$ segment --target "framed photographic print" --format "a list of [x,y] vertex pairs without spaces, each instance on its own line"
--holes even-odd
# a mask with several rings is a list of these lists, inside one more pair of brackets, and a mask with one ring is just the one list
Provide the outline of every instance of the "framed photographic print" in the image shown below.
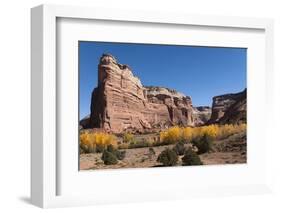
[[270,171],[268,167],[268,153],[265,148],[270,142],[268,132],[263,129],[270,129],[270,114],[265,107],[273,103],[271,96],[273,72],[272,53],[273,42],[272,35],[273,25],[270,19],[205,16],[198,16],[183,14],[166,14],[137,11],[109,11],[105,14],[96,8],[87,8],[44,5],[32,9],[32,128],[31,197],[34,204],[43,207],[86,205],[103,203],[134,202],[149,200],[180,199],[199,196],[262,193],[270,191]]

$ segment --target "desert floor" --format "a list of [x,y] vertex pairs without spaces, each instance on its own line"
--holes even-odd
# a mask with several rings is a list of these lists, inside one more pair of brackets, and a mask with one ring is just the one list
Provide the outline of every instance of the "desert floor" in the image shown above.
[[[126,149],[126,157],[121,161],[114,165],[105,165],[101,159],[101,153],[97,153],[83,154],[80,155],[80,170],[88,170],[105,169],[128,168],[138,168],[157,167],[161,167],[161,164],[157,162],[157,158],[160,153],[167,147],[171,148],[175,145],[169,145],[163,146],[153,147],[155,154],[151,154],[148,147],[142,148]],[[232,164],[242,164],[247,162],[246,145],[246,139],[245,135],[238,134],[230,137],[224,140],[219,141],[215,141],[213,147],[213,151],[199,155],[200,158],[204,165]],[[177,165],[182,166],[181,157],[180,155],[179,160]]]

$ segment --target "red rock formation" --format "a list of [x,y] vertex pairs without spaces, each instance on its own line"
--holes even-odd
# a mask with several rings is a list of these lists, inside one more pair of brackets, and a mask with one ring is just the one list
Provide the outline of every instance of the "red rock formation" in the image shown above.
[[239,93],[231,94],[227,94],[213,97],[212,112],[211,117],[209,121],[208,122],[209,124],[216,123],[224,124],[228,123],[232,123],[234,124],[242,122],[246,123],[246,110],[247,106],[246,93],[246,88],[245,90]]
[[91,106],[91,113],[89,121],[88,128],[102,128],[109,132],[119,133],[124,131],[141,132],[157,128],[162,128],[166,126],[176,125],[194,125],[193,110],[191,100],[191,98],[170,89],[159,87],[143,87],[140,79],[134,76],[130,68],[126,65],[119,64],[113,56],[105,54],[100,58],[100,62],[98,66],[98,85],[92,93]]
[[191,99],[190,97],[173,90],[167,88],[159,87],[145,87],[145,92],[148,104],[147,105],[148,111],[144,111],[144,115],[149,123],[153,126],[157,128],[162,128],[166,126],[176,125],[193,126],[194,124],[193,111]]
[[211,107],[207,106],[200,106],[198,107],[193,107],[193,112],[195,123],[196,126],[205,125],[207,123],[211,116],[212,111]]

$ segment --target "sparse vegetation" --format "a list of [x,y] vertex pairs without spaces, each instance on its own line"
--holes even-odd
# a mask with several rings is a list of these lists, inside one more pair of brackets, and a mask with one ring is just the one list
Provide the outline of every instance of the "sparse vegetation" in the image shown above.
[[112,153],[106,150],[104,150],[101,158],[103,161],[105,165],[113,165],[118,163],[117,157]]
[[178,142],[173,148],[173,149],[177,154],[178,155],[184,155],[186,148],[185,149],[185,144],[182,142]]
[[160,143],[164,145],[165,144],[173,144],[180,141],[186,142],[190,142],[193,140],[197,140],[201,138],[206,135],[208,138],[212,140],[217,139],[221,139],[229,137],[231,135],[241,132],[246,131],[246,124],[236,124],[238,125],[230,124],[227,124],[223,125],[212,125],[197,127],[191,128],[193,127],[177,127],[179,126],[172,127],[160,133]]
[[117,150],[116,152],[116,156],[118,160],[123,160],[124,159],[126,155],[126,151],[125,150],[121,151]]
[[123,136],[123,143],[135,143],[136,140],[135,139],[134,135],[130,133],[125,133]]
[[199,156],[190,148],[186,150],[184,155],[182,159],[183,164],[184,166],[199,165],[203,165],[203,164]]
[[246,132],[246,127],[247,127],[245,123],[240,123],[242,124],[235,125],[231,124],[221,125],[217,134],[217,139],[223,139],[228,137],[234,134],[245,132]]
[[[246,154],[233,156],[232,152],[245,153],[246,129],[246,124],[234,125],[230,124],[224,125],[214,125],[195,127],[182,127],[176,126],[166,129],[165,131],[146,134],[140,134],[136,135],[129,133],[112,135],[112,134],[90,131],[81,131],[80,136],[80,152],[81,156],[88,153],[94,153],[96,160],[95,167],[100,168],[107,168],[107,165],[116,165],[109,168],[130,167],[134,167],[138,165],[146,167],[158,166],[157,162],[164,166],[174,166],[180,164],[184,166],[193,165],[211,164],[215,161],[220,162],[244,162],[246,158]],[[219,156],[217,160],[210,157],[214,155]],[[90,155],[85,155],[86,160]],[[180,158],[182,163],[178,163]],[[205,156],[204,153],[210,153]],[[127,160],[123,161],[124,157]],[[227,158],[224,156],[230,156]]]
[[107,147],[107,151],[113,153],[116,151],[116,150],[113,145],[108,145]]
[[129,144],[125,143],[122,143],[118,145],[118,149],[129,149]]
[[118,147],[120,149],[131,149],[138,148],[149,147],[153,145],[154,144],[150,141],[144,139],[140,140],[140,139],[137,140],[135,136],[133,134],[129,133],[125,133],[123,136],[123,143],[119,144]]
[[117,149],[112,145],[110,145],[107,147],[107,151],[113,154],[114,155],[115,155],[118,160],[123,160],[125,158],[126,152],[125,150],[121,151]]
[[198,149],[198,154],[201,154],[211,151],[212,145],[212,139],[209,135],[205,134],[200,138],[193,139],[191,143]]
[[135,141],[134,143],[130,143],[129,146],[130,149],[135,148],[139,148],[148,147],[152,145],[153,144],[151,144],[147,141],[145,140],[141,140],[143,141]]
[[85,132],[81,134],[80,135],[80,148],[86,153],[99,152],[103,152],[107,147],[107,146],[111,145],[115,147],[117,147],[117,141],[115,136],[110,134],[104,133],[91,133]]
[[176,153],[176,152],[171,149],[167,149],[169,148],[166,149],[160,153],[160,154],[157,159],[157,162],[159,162],[163,164],[165,166],[172,166],[176,165],[178,161],[178,157]]
[[172,127],[165,131],[162,131],[160,134],[160,140],[161,142],[165,142],[165,144],[174,144],[182,139],[182,132],[180,127],[176,126],[174,127]]
[[184,127],[186,128],[182,128],[181,131],[181,137],[182,137],[181,139],[185,142],[190,142],[192,138],[193,134],[193,128],[189,127]]

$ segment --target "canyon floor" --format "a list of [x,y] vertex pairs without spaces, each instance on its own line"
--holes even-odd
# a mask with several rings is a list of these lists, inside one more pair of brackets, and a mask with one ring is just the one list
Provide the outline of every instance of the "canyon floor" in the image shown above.
[[[149,147],[141,148],[126,149],[126,154],[125,158],[121,161],[114,165],[105,165],[101,159],[101,153],[80,154],[80,170],[90,170],[105,169],[128,168],[137,168],[160,167],[162,166],[157,160],[158,155],[167,147],[171,148],[175,145],[167,145],[165,146],[161,146],[153,147],[154,153],[153,154],[149,151]],[[223,140],[213,141],[213,151],[199,155],[200,158],[204,165],[236,164],[243,164],[247,162],[246,133],[240,133],[231,136]],[[180,156],[177,166],[182,166],[181,157]],[[189,146],[188,144],[185,146]]]

